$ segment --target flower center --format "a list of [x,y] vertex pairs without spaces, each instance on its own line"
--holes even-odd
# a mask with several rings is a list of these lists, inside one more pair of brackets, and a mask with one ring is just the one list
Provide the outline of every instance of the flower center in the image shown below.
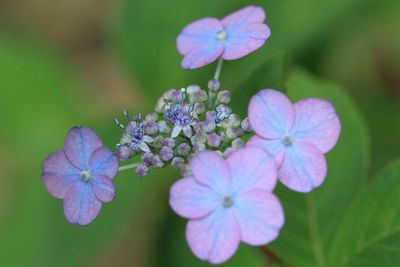
[[286,146],[289,146],[293,144],[293,138],[290,136],[285,136],[283,140],[282,139],[282,143]]
[[89,171],[82,171],[80,174],[80,178],[84,181],[86,182],[90,180],[91,178],[91,172]]
[[226,31],[222,30],[220,31],[218,31],[216,35],[217,40],[222,41],[226,40],[227,36],[227,35]]
[[226,197],[222,198],[221,203],[222,204],[224,208],[228,208],[232,207],[234,203],[232,198],[229,196],[224,196]]

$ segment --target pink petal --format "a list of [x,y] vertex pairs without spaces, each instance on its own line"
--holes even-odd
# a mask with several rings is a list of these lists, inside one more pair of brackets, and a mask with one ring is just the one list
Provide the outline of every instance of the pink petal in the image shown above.
[[224,54],[223,52],[222,58],[226,60],[234,60],[242,57],[247,55],[261,47],[265,44],[266,40],[270,37],[271,33],[270,29],[267,25],[263,24],[252,24],[241,27],[234,32],[232,31],[227,31],[228,40],[226,40]]
[[334,147],[339,137],[341,127],[339,119],[335,109],[330,103],[321,99],[309,98],[298,101],[294,104],[296,115],[295,123],[293,128],[294,138],[306,141],[312,143],[324,153],[326,153]]
[[99,212],[101,208],[101,202],[97,199],[92,191],[90,184],[82,182],[73,184],[68,191],[64,199],[64,212],[65,216],[69,222],[73,224],[84,225],[91,223],[95,218]]
[[177,40],[177,47],[178,51],[181,55],[185,56],[182,62],[182,67],[192,69],[201,67],[210,63],[220,57],[223,51],[223,46],[222,42],[218,41],[216,37],[219,31],[223,30],[222,24],[218,19],[212,18],[205,18],[193,22],[186,26],[178,37]]
[[229,188],[231,181],[230,173],[227,163],[222,156],[215,152],[208,151],[204,151],[197,154],[191,161],[191,166],[193,175],[196,181],[202,184],[211,188],[220,195],[225,195]]
[[118,170],[118,160],[117,158],[109,148],[103,146],[98,148],[97,148],[91,155],[89,159],[89,168],[94,175],[99,174],[105,175],[106,176],[112,179],[116,174]]
[[88,165],[89,158],[95,149],[102,146],[102,142],[101,141],[95,132],[88,128],[83,126],[79,126],[77,127],[73,127],[69,132],[65,140],[64,149],[66,155],[68,159],[72,164],[81,169],[87,169]]
[[69,162],[65,155],[63,151],[56,151],[50,155],[44,162],[42,166],[42,180],[46,188],[51,195],[57,198],[62,199],[65,195],[71,184],[72,184],[80,179],[80,171]]
[[229,15],[222,20],[227,36],[224,53],[223,54],[223,59],[230,60],[237,59],[246,55],[261,47],[269,37],[271,34],[269,27],[263,23],[266,14],[262,8],[253,6],[249,6]]
[[219,203],[220,199],[218,195],[211,189],[196,182],[193,177],[189,177],[176,181],[170,190],[170,197],[169,202],[171,207],[175,212],[181,216],[186,218],[193,219],[200,218],[207,215],[215,209]]
[[268,191],[262,190],[253,190],[239,196],[237,198],[234,205],[234,211],[240,227],[242,241],[251,245],[257,246],[264,245],[275,239],[279,234],[279,232],[284,223],[284,215],[282,207],[278,199],[273,194]]
[[92,179],[91,186],[94,194],[100,202],[109,202],[113,200],[115,194],[115,190],[114,185],[111,178],[108,177],[104,175],[98,174],[100,175],[95,175]]
[[241,149],[230,154],[227,160],[232,177],[232,181],[231,192],[239,194],[255,189],[262,189],[268,191],[272,191],[276,184],[277,180],[277,167],[274,158],[270,157],[262,148],[250,147],[250,146]]
[[295,118],[294,107],[288,98],[281,92],[271,89],[264,89],[251,98],[249,106],[249,121],[256,134],[263,138],[272,139],[280,139],[286,136],[291,129]]
[[216,43],[212,42],[206,46],[198,47],[195,48],[189,53],[185,56],[181,64],[182,67],[186,69],[194,69],[202,67],[209,64],[213,62],[221,56],[223,52],[223,44],[221,43]]
[[313,145],[306,142],[298,141],[287,147],[284,161],[278,173],[278,176],[281,182],[289,188],[295,191],[302,192],[310,192],[315,188],[320,186],[326,177],[327,167],[325,158],[321,151]]
[[285,154],[285,147],[283,144],[281,139],[265,139],[255,135],[248,140],[247,146],[256,147],[262,148],[263,149],[276,160],[277,167],[280,167],[283,161]]
[[222,22],[225,28],[237,28],[241,26],[242,25],[260,23],[264,21],[266,17],[266,15],[264,11],[261,7],[253,6],[248,6],[244,8],[243,8],[228,15],[226,17],[222,19]]
[[188,221],[186,231],[186,238],[193,253],[199,258],[214,264],[218,264],[223,262],[230,258],[236,251],[240,242],[240,230],[234,215],[231,209],[227,209],[220,207],[206,217],[201,219]]

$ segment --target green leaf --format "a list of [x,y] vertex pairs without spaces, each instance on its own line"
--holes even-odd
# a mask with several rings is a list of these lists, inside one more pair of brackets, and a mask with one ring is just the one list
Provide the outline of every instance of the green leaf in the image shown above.
[[234,91],[232,95],[232,100],[231,104],[235,112],[236,113],[243,116],[247,116],[247,110],[248,104],[252,96],[256,94],[259,91],[266,88],[271,88],[282,91],[285,91],[286,65],[286,57],[284,52],[278,52],[274,54],[267,57],[263,63],[259,65],[247,79],[241,83]]
[[343,221],[338,230],[329,255],[330,266],[345,267],[379,267],[400,266],[400,161],[397,161],[386,168],[360,193],[347,210]]
[[[159,260],[155,265],[155,266],[194,267],[203,267],[210,266],[210,264],[195,257],[191,251],[186,241],[185,234],[185,230],[186,220],[182,219],[171,213],[165,227],[164,235],[160,239],[160,247],[164,247],[161,255],[157,254]],[[256,247],[251,247],[244,244],[241,244],[238,250],[232,258],[219,266],[224,267],[258,267],[265,266],[268,258]]]
[[352,197],[359,187],[366,174],[369,155],[367,130],[364,122],[353,103],[339,86],[317,80],[310,75],[303,72],[297,71],[290,76],[288,84],[288,95],[295,101],[302,98],[313,97],[325,98],[333,103],[341,120],[342,128],[341,135],[335,148],[327,154],[328,174],[322,186],[311,193],[305,194],[295,192],[281,186],[277,189],[276,193],[282,202],[286,217],[284,226],[279,237],[272,245],[273,250],[292,265],[298,267],[306,267],[315,266],[324,267],[328,266],[327,255],[337,228]]

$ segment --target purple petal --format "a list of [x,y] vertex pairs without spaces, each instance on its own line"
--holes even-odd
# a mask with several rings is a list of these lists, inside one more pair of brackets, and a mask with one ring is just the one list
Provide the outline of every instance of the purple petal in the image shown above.
[[88,169],[88,164],[89,158],[95,149],[102,146],[102,142],[94,131],[86,127],[79,126],[77,127],[73,127],[69,132],[65,140],[64,149],[66,155],[69,160],[72,164],[81,169]]
[[283,161],[285,154],[285,147],[283,144],[281,139],[265,139],[256,135],[252,137],[251,137],[247,144],[247,146],[252,146],[262,148],[270,155],[275,159],[278,168],[279,167],[280,167]]
[[232,211],[232,209],[225,209],[220,207],[206,217],[201,219],[189,221],[186,230],[186,238],[193,253],[199,258],[214,264],[222,263],[231,257],[237,249],[240,242],[240,232],[238,224]]
[[232,181],[231,192],[239,194],[255,189],[262,189],[268,191],[272,191],[276,184],[277,180],[277,169],[275,161],[272,157],[267,154],[263,149],[254,147],[246,147],[230,154],[227,160],[232,177]]
[[251,98],[249,106],[249,121],[256,134],[264,138],[271,139],[280,139],[286,136],[291,129],[295,118],[294,107],[288,98],[282,93],[278,91],[270,89],[264,89]]
[[115,190],[114,185],[111,179],[108,177],[104,175],[98,174],[100,175],[95,175],[92,179],[91,186],[94,194],[100,202],[109,202],[113,200],[115,194]]
[[65,216],[69,222],[73,224],[84,225],[91,223],[95,218],[99,212],[101,208],[101,203],[96,197],[93,192],[89,183],[80,182],[72,185],[68,191],[64,199],[64,212]]
[[263,23],[265,16],[265,12],[261,7],[249,6],[233,13],[229,15],[222,20],[227,36],[224,53],[223,54],[223,59],[230,60],[236,59],[244,56],[261,47],[269,37],[271,34],[269,27]]
[[211,189],[196,182],[192,176],[187,178],[181,179],[174,183],[170,190],[170,197],[169,202],[171,207],[175,212],[181,216],[186,218],[193,219],[199,218],[207,215],[215,209],[219,203],[219,198],[217,194]]
[[193,22],[186,26],[178,37],[177,40],[177,48],[179,53],[184,56],[182,63],[183,68],[193,69],[201,67],[214,61],[223,54],[223,42],[218,41],[217,37],[217,33],[223,29],[222,23],[218,19],[212,18],[205,18]]
[[278,173],[278,176],[281,182],[289,188],[295,191],[302,192],[309,192],[315,188],[320,186],[324,180],[326,176],[327,169],[325,157],[320,150],[310,143],[298,141],[293,143],[293,145],[287,147],[284,161]]
[[323,152],[326,153],[334,147],[339,137],[341,127],[340,122],[334,107],[328,102],[322,99],[311,98],[298,101],[294,105],[296,113],[296,120],[293,129],[294,137],[297,139],[303,140],[313,144]]
[[56,151],[50,155],[44,162],[42,166],[42,180],[46,188],[51,195],[57,198],[62,199],[65,195],[71,184],[72,184],[80,179],[80,171],[69,162],[65,155],[63,151]]
[[267,244],[277,237],[284,223],[284,215],[282,207],[278,199],[270,192],[263,190],[255,190],[247,192],[247,193],[237,197],[234,207],[234,211],[236,215],[236,218],[240,227],[242,241],[251,245],[258,246]]
[[89,168],[93,175],[99,174],[104,175],[112,179],[116,174],[118,170],[118,160],[117,158],[109,148],[103,146],[98,148],[97,148],[91,155],[89,159]]
[[230,172],[227,163],[222,156],[215,152],[208,151],[204,151],[197,154],[191,161],[191,166],[193,175],[196,181],[204,185],[209,187],[219,194],[223,195],[227,192],[231,182]]

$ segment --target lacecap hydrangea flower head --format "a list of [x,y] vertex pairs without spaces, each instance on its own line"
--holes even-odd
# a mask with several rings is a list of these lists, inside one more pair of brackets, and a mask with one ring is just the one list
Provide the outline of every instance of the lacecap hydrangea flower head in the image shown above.
[[205,89],[195,84],[180,88],[169,89],[156,101],[155,110],[144,116],[140,114],[131,116],[126,109],[123,113],[125,122],[113,119],[121,132],[121,137],[115,146],[115,152],[105,147],[95,132],[87,127],[73,127],[67,135],[63,149],[50,154],[42,166],[42,180],[49,193],[56,198],[64,200],[64,215],[71,224],[85,225],[92,222],[99,213],[102,203],[109,202],[114,198],[113,178],[118,171],[132,171],[132,176],[146,177],[153,168],[164,168],[171,166],[180,172],[180,178],[171,186],[169,201],[171,208],[179,215],[189,220],[186,230],[186,238],[193,253],[200,259],[215,264],[224,262],[234,255],[240,242],[253,246],[262,246],[276,240],[284,224],[283,208],[273,190],[278,180],[293,191],[308,192],[320,186],[325,179],[327,166],[324,154],[333,148],[340,134],[340,121],[333,106],[325,100],[313,98],[301,100],[293,104],[283,93],[272,89],[264,89],[252,97],[248,110],[248,117],[241,118],[230,105],[231,95],[229,90],[222,90],[219,78],[224,60],[238,59],[260,48],[271,35],[269,27],[264,23],[265,13],[261,7],[249,6],[233,13],[220,20],[215,18],[204,18],[191,23],[183,29],[177,39],[178,52],[183,55],[182,68],[196,69],[218,60],[215,73]]

